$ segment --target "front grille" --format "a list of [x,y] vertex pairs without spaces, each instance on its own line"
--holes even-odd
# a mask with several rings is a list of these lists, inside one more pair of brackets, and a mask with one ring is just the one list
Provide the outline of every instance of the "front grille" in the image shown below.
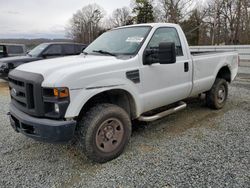
[[34,101],[34,95],[33,88],[34,88],[32,84],[29,84],[22,81],[17,80],[10,78],[9,77],[9,82],[10,92],[11,98],[13,102],[17,103],[22,106],[28,109],[33,109],[35,108]]
[[44,111],[42,95],[42,91],[41,84],[43,80],[42,76],[38,74],[31,73],[15,70],[13,70],[9,75],[9,85],[11,98],[11,102],[19,109],[24,112],[30,115],[40,117],[44,115]]

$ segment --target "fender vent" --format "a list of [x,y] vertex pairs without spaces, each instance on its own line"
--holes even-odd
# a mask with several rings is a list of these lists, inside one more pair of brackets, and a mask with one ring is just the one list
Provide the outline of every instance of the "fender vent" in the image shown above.
[[130,80],[135,83],[140,83],[140,77],[139,70],[132,70],[134,71],[130,71],[126,72],[126,77]]

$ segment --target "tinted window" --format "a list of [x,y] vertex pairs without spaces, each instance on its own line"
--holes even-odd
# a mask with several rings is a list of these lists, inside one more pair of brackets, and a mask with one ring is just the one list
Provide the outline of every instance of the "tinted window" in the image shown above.
[[61,45],[53,45],[49,46],[47,50],[46,49],[45,54],[52,55],[61,55],[62,54],[62,50]]
[[23,48],[24,47],[18,46],[8,46],[7,49],[9,50],[7,50],[9,54],[20,54],[24,53]]
[[67,45],[63,45],[64,54],[67,55],[75,55],[75,50],[74,45],[68,44]]
[[180,39],[177,32],[175,28],[160,28],[156,30],[151,40],[148,45],[148,48],[154,49],[158,48],[160,43],[165,42],[170,42],[175,43],[176,47],[176,50],[177,56],[183,56],[183,53]]
[[87,47],[84,45],[75,45],[75,50],[77,55],[78,54],[82,53],[82,51]]
[[3,54],[4,50],[4,47],[2,46],[0,46],[0,54]]
[[0,57],[3,57],[4,55],[4,47],[2,46],[0,46]]

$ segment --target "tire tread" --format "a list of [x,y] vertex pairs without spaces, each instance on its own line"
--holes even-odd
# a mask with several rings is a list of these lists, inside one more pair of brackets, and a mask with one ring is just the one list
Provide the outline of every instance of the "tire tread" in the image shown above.
[[[131,135],[131,121],[127,112],[118,106],[112,104],[104,103],[103,104],[99,104],[93,107],[87,112],[85,113],[79,123],[78,137],[79,137],[78,141],[80,149],[82,150],[89,159],[95,162],[102,163],[109,161],[119,156],[123,151],[128,142]],[[107,115],[109,113],[115,113],[115,112],[119,114],[127,123],[127,124],[123,126],[127,126],[128,134],[124,146],[122,146],[122,149],[112,156],[98,156],[91,141],[97,125],[99,120],[103,117]]]

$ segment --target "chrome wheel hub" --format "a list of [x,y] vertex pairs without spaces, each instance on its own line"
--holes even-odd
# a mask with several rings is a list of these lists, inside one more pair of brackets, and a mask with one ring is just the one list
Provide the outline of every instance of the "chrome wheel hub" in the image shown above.
[[226,95],[226,91],[225,86],[221,86],[218,91],[218,93],[217,98],[219,103],[223,103],[225,101]]

